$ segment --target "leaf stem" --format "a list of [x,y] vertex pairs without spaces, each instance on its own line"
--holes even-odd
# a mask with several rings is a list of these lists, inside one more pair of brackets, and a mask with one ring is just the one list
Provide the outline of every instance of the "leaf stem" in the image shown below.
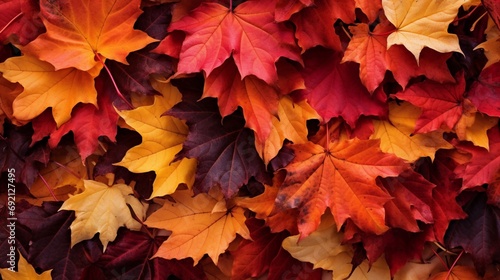
[[23,15],[23,12],[21,12],[14,17],[0,30],[0,34],[6,30],[7,28],[8,27],[18,18]]
[[329,145],[330,141],[329,128],[329,123],[327,123],[326,126],[326,143],[324,149],[325,147],[325,152],[329,151],[328,150]]
[[438,257],[440,261],[444,268],[448,269],[448,265],[444,262],[443,257],[442,259],[440,255],[439,257],[439,255],[431,246],[431,249],[436,256],[437,257]]
[[47,188],[49,192],[55,201],[59,201],[55,195],[52,189],[48,183],[45,179],[40,173],[39,171],[38,174],[38,175],[43,182],[44,184]]
[[126,103],[129,108],[130,109],[134,109],[133,105],[125,98],[119,89],[111,72],[107,66],[104,62],[99,55],[100,54],[95,53],[95,57],[99,60],[107,72],[110,78],[119,97]]
[[475,6],[470,12],[469,12],[464,16],[460,18],[455,19],[452,23],[456,23],[457,22],[468,18],[477,10],[480,5]]
[[64,169],[64,170],[72,175],[78,179],[83,179],[79,176],[73,171],[62,164],[56,161],[53,161],[55,164]]
[[232,11],[232,7],[233,5],[232,0],[229,0],[229,10]]
[[450,276],[453,269],[456,265],[458,261],[461,257],[464,252],[464,250],[462,250],[450,268],[446,277],[445,276],[445,280],[449,279]]

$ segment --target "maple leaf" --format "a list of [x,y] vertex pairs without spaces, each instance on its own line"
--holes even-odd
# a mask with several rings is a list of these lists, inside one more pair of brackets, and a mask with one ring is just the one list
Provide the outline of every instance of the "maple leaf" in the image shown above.
[[[326,0],[315,0],[313,6],[302,9],[300,12],[291,17],[291,21],[295,24],[296,28],[295,35],[298,41],[298,45],[302,48],[302,52],[305,52],[306,50],[316,46],[321,46],[335,50],[340,51],[342,50],[341,42],[333,27],[336,21],[339,19],[346,23],[353,23],[355,19],[355,5],[354,0],[342,0],[338,1]],[[316,20],[311,21],[310,18],[315,18]]]
[[40,33],[44,31],[44,27],[38,14],[39,10],[38,1],[24,0],[2,0],[0,3],[0,42],[4,42],[8,40],[12,42],[24,45],[36,38]]
[[72,112],[72,118],[56,129],[54,124],[50,132],[50,124],[52,120],[42,119],[33,123],[35,132],[39,126],[49,126],[50,136],[48,143],[51,148],[56,148],[63,136],[72,131],[75,143],[77,145],[82,162],[99,147],[98,137],[105,136],[110,140],[114,142],[117,131],[117,127],[118,115],[113,107],[108,94],[99,94],[97,98],[97,107],[92,104],[77,104]]
[[13,113],[14,117],[20,120],[28,121],[39,115],[48,107],[52,107],[52,113],[57,126],[59,126],[68,121],[71,117],[71,110],[78,103],[86,103],[97,104],[97,94],[94,84],[94,79],[100,71],[99,67],[89,72],[81,71],[75,68],[69,68],[56,71],[52,65],[29,56],[22,56],[20,57],[13,57],[0,64],[0,71],[3,72],[3,77],[12,82],[18,82],[24,87],[24,91],[13,101]]
[[433,271],[436,271],[442,267],[442,263],[438,257],[433,257],[433,258],[424,262],[419,262],[411,261],[406,263],[394,276],[393,280],[416,280],[427,279],[431,275]]
[[293,257],[302,261],[306,261],[314,264],[314,268],[321,268],[333,271],[333,280],[345,279],[350,276],[353,279],[390,279],[389,268],[382,258],[370,266],[366,261],[364,262],[353,271],[353,266],[351,263],[354,253],[353,248],[349,245],[342,244],[344,238],[342,233],[337,231],[337,226],[330,214],[325,214],[318,229],[308,236],[302,239],[297,235],[292,236],[285,238],[282,244],[283,248],[289,252]]
[[[0,74],[0,92],[3,92],[0,96],[0,112],[13,123],[19,125],[23,124],[14,119],[13,113],[12,104],[16,97],[23,91],[23,87],[18,83],[11,83]],[[0,132],[3,133],[3,125],[0,129]]]
[[500,62],[497,62],[487,68],[483,70],[477,79],[472,85],[468,93],[468,97],[474,105],[479,111],[488,115],[493,116],[500,117],[500,99],[498,98],[500,90],[500,78],[497,74],[500,69]]
[[163,97],[155,96],[154,104],[149,106],[143,106],[133,110],[119,112],[120,116],[125,119],[126,123],[132,127],[142,135],[142,143],[128,150],[122,160],[114,165],[122,166],[133,172],[141,172],[155,171],[156,177],[153,186],[153,192],[150,197],[162,196],[173,193],[176,189],[178,185],[183,183],[191,187],[194,180],[193,176],[196,164],[196,160],[192,159],[183,159],[176,161],[174,156],[182,149],[188,130],[183,121],[171,116],[162,117],[162,114],[169,109],[175,104],[180,101],[181,95],[177,88],[168,83],[163,85],[163,88],[157,88],[163,93]]
[[46,145],[37,145],[30,148],[30,140],[32,133],[31,127],[28,125],[21,127],[11,127],[10,125],[5,128],[4,135],[0,139],[0,147],[2,151],[0,154],[0,169],[2,172],[11,169],[15,169],[15,182],[22,183],[27,186],[31,186],[38,176],[38,168],[40,163],[45,165],[48,161],[50,152]]
[[276,114],[279,100],[279,92],[275,89],[253,75],[247,76],[242,79],[232,59],[228,59],[219,67],[213,70],[206,79],[202,98],[209,97],[214,97],[218,98],[218,107],[223,118],[237,110],[238,106],[242,107],[244,116],[246,121],[245,125],[255,131],[258,139],[263,141],[269,136],[272,126],[271,118]]
[[[158,92],[151,86],[150,77],[153,74],[167,77],[173,74],[173,63],[169,57],[151,52],[159,44],[153,43],[141,50],[130,53],[127,57],[128,65],[123,64],[119,62],[111,60],[106,61],[106,64],[110,70],[118,86],[122,92],[134,92],[142,94],[147,94],[151,95]],[[144,8],[144,13],[140,15],[135,24],[135,28],[145,31],[148,35],[158,40],[162,39],[166,36],[168,24],[170,23],[170,5],[161,5],[157,6]]]
[[387,177],[396,176],[407,168],[406,164],[400,159],[392,155],[383,153],[378,149],[379,141],[373,140],[360,140],[355,138],[350,140],[340,140],[329,144],[327,149],[311,142],[291,146],[296,156],[292,162],[286,167],[287,175],[281,187],[276,200],[277,206],[285,208],[300,208],[298,228],[303,238],[316,229],[320,219],[326,208],[329,206],[339,229],[347,218],[351,218],[355,224],[364,231],[379,234],[385,232],[388,228],[385,224],[385,211],[383,205],[390,200],[390,196],[374,183],[377,176]]
[[451,248],[461,246],[467,252],[471,254],[475,266],[480,275],[484,275],[487,265],[500,260],[500,251],[498,246],[491,246],[500,236],[500,209],[495,206],[486,204],[487,198],[486,193],[477,193],[475,196],[464,208],[468,215],[466,219],[452,222],[445,238],[446,244]]
[[180,30],[185,32],[186,36],[183,42],[178,65],[178,73],[194,73],[203,70],[208,76],[227,59],[232,55],[241,76],[245,77],[252,74],[270,84],[277,80],[276,68],[275,63],[281,56],[297,61],[301,61],[296,49],[292,30],[281,23],[275,23],[273,14],[274,6],[274,1],[251,0],[239,5],[233,11],[217,3],[204,2],[190,13],[170,25],[168,31]]
[[500,28],[500,10],[498,4],[498,3],[493,0],[482,0],[481,2],[488,12],[490,16],[496,25],[496,26]]
[[[137,230],[141,228],[141,224],[134,219],[127,205],[130,205],[135,215],[142,220],[144,216],[143,206],[138,199],[132,196],[133,192],[132,187],[122,184],[116,184],[111,187],[99,182],[90,180],[84,180],[85,191],[72,197],[65,201],[59,210],[68,210],[75,211],[76,218],[71,225],[71,247],[83,240],[91,239],[97,232],[103,245],[105,252],[108,242],[115,240],[117,235],[117,231],[120,226],[125,226],[130,229]],[[107,201],[113,201],[113,204],[103,203]]]
[[159,257],[167,259],[175,259],[193,258],[195,266],[204,255],[207,253],[216,265],[218,263],[219,255],[223,253],[235,238],[237,233],[245,239],[250,239],[249,231],[245,223],[244,209],[226,203],[219,190],[213,189],[210,194],[201,193],[193,197],[191,191],[185,190],[179,190],[170,196],[175,202],[165,201],[164,206],[152,214],[144,223],[149,227],[160,228],[172,231],[172,233],[169,237],[161,246],[153,257]]
[[307,126],[307,120],[320,118],[317,113],[313,110],[307,102],[303,100],[297,103],[293,102],[291,98],[287,96],[282,96],[278,104],[277,117],[273,116],[272,119],[272,128],[269,136],[263,141],[256,137],[255,142],[255,146],[260,156],[266,165],[275,157],[277,156],[286,138],[295,144],[303,144],[308,141],[307,137],[308,133]]
[[0,269],[0,274],[4,280],[17,280],[21,279],[46,280],[52,280],[51,274],[51,270],[45,271],[41,274],[37,274],[33,266],[32,267],[20,253],[18,264],[18,271],[12,271],[7,268]]
[[490,183],[494,181],[497,172],[500,168],[500,131],[497,126],[488,131],[489,145],[490,150],[489,152],[485,149],[480,147],[476,147],[463,142],[456,147],[473,155],[472,156],[471,161],[457,168],[455,171],[459,177],[463,178],[462,190]]
[[355,0],[356,6],[356,8],[359,8],[368,18],[369,22],[372,22],[376,20],[379,14],[382,9],[382,5],[381,0]]
[[361,80],[367,89],[372,92],[378,87],[384,78],[388,65],[386,55],[387,45],[386,38],[385,38],[376,34],[386,32],[392,28],[386,21],[377,25],[374,30],[370,32],[368,24],[362,23],[355,26],[350,26],[349,29],[353,36],[345,52],[342,62],[349,61],[359,62],[360,66],[360,76]]
[[421,133],[413,134],[418,117],[421,111],[417,108],[408,103],[403,103],[399,105],[395,102],[389,104],[389,121],[374,120],[374,132],[370,139],[380,139],[381,143],[380,148],[383,152],[395,154],[397,156],[410,162],[414,162],[420,158],[428,156],[433,160],[437,149],[450,149],[454,147],[443,138],[443,131],[434,131],[427,133]]
[[98,255],[102,252],[102,248],[97,247],[98,242],[92,241],[77,244],[70,251],[71,237],[70,226],[74,218],[73,213],[66,211],[58,212],[61,202],[44,202],[41,207],[33,207],[18,215],[19,222],[30,229],[33,234],[30,243],[30,249],[28,259],[33,266],[41,268],[43,270],[52,270],[51,274],[54,279],[59,279],[63,278],[68,279],[74,278],[82,273],[85,267],[91,264],[91,261],[98,259],[94,256]]
[[22,51],[52,64],[56,70],[73,67],[83,71],[87,71],[101,64],[102,58],[94,59],[99,56],[127,64],[126,57],[130,52],[137,50],[156,40],[141,31],[133,29],[133,24],[141,13],[139,0],[130,1],[126,0],[105,1],[73,0],[54,1],[40,0],[41,17],[47,31],[25,46]]
[[274,234],[272,234],[268,227],[264,226],[262,222],[256,219],[247,219],[245,223],[249,227],[250,231],[251,240],[244,240],[240,242],[237,249],[231,253],[234,257],[232,269],[232,279],[247,279],[250,277],[258,277],[267,271],[274,263],[275,258],[280,250],[283,239],[289,235],[285,232]]
[[499,45],[500,35],[500,31],[497,25],[493,24],[491,20],[488,24],[486,35],[486,41],[476,46],[473,50],[479,49],[483,49],[484,53],[488,60],[484,67],[487,68],[492,65],[500,61],[500,49]]
[[318,113],[326,124],[331,118],[342,116],[352,128],[361,115],[370,116],[368,115],[381,116],[385,115],[386,111],[385,103],[386,97],[381,91],[372,95],[367,90],[360,81],[358,67],[353,63],[340,63],[342,58],[342,53],[336,52],[321,48],[315,48],[303,54],[305,67],[304,72],[304,77],[306,89],[300,93],[306,98],[308,102]]
[[195,93],[187,93],[183,95],[184,100],[170,110],[168,114],[185,120],[189,128],[189,133],[182,150],[176,157],[181,158],[196,158],[198,162],[195,181],[193,186],[196,192],[208,192],[213,186],[220,186],[226,198],[230,198],[253,176],[263,182],[267,179],[264,164],[254,148],[254,139],[251,130],[244,128],[244,120],[240,115],[234,114],[226,117],[222,120],[214,99],[206,98],[198,102],[199,96]]
[[[52,150],[50,156],[50,160],[43,169],[40,170],[40,174],[33,183],[30,188],[30,192],[37,200],[27,199],[32,205],[41,205],[44,200],[53,200],[51,192],[56,196],[56,198],[63,201],[67,199],[69,194],[75,194],[84,190],[83,179],[88,179],[86,167],[82,163],[81,159],[76,149],[70,146],[61,146]],[[50,190],[46,187],[49,186]]]
[[276,3],[275,10],[274,15],[275,13],[275,20],[279,22],[282,22],[290,19],[291,16],[306,7],[314,4],[314,0],[277,0]]
[[427,280],[478,280],[482,279],[472,267],[464,266],[457,265],[450,269],[450,271],[441,272],[434,275]]
[[465,1],[456,1],[452,0],[436,1],[429,0],[421,1],[414,1],[382,0],[382,5],[387,19],[395,26],[396,30],[390,34],[387,40],[387,47],[397,44],[402,44],[412,53],[418,63],[420,54],[424,47],[428,47],[443,53],[448,52],[458,52],[463,54],[458,43],[458,36],[448,33],[448,25],[453,21],[457,14],[459,9]]
[[387,225],[395,228],[397,227],[410,232],[422,231],[416,221],[419,220],[427,224],[434,223],[431,207],[432,203],[432,190],[436,186],[423,178],[423,176],[411,170],[407,170],[395,178],[391,177],[387,178],[380,178],[376,181],[394,198],[385,204]]
[[422,133],[435,131],[441,128],[448,129],[453,129],[455,125],[459,120],[464,110],[463,106],[468,105],[464,102],[465,84],[463,73],[458,75],[456,84],[441,84],[433,81],[427,80],[423,82],[412,85],[405,90],[394,95],[396,98],[407,101],[422,109],[422,113],[416,122],[415,133]]

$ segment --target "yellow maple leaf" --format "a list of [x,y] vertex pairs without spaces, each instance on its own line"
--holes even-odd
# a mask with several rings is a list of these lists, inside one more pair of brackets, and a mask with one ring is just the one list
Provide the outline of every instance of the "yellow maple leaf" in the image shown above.
[[97,104],[97,93],[94,86],[94,79],[99,73],[102,67],[99,65],[95,68],[88,71],[82,71],[75,68],[69,68],[56,71],[52,65],[32,57],[26,56],[13,57],[0,64],[0,72],[3,72],[3,77],[12,82],[18,82],[24,87],[24,91],[16,97],[13,103],[13,116],[20,121],[28,121],[34,118],[40,114],[48,107],[52,107],[52,113],[57,126],[60,126],[71,118],[72,108],[78,103],[86,103]]
[[124,119],[127,124],[141,134],[143,143],[128,150],[124,157],[117,165],[125,167],[131,171],[139,173],[151,171],[155,171],[156,177],[153,186],[153,191],[150,198],[171,194],[175,192],[179,184],[185,183],[190,189],[194,182],[194,176],[196,168],[196,159],[189,159],[185,158],[174,162],[175,155],[181,150],[188,133],[188,128],[184,122],[172,116],[161,116],[170,108],[181,100],[181,95],[177,88],[166,82],[159,91],[163,93],[163,97],[155,96],[155,100],[153,105],[140,107],[133,110],[119,112],[120,116]]
[[124,226],[132,230],[140,230],[141,224],[134,219],[127,205],[130,205],[137,217],[142,220],[144,219],[144,208],[138,199],[133,196],[133,191],[130,186],[123,184],[116,184],[112,186],[108,186],[103,183],[91,180],[84,180],[85,191],[81,193],[71,197],[63,203],[60,210],[68,210],[75,211],[76,218],[71,225],[71,247],[79,242],[84,240],[91,239],[97,232],[105,250],[109,242],[115,240],[119,227]]
[[7,268],[0,269],[0,274],[3,280],[52,280],[51,273],[52,270],[45,271],[41,274],[37,274],[33,266],[29,264],[25,258],[19,253],[18,271],[12,271]]
[[343,238],[343,234],[337,231],[337,227],[331,214],[327,211],[323,216],[318,229],[306,237],[299,241],[299,235],[290,236],[284,239],[282,245],[294,258],[304,262],[309,262],[313,264],[313,269],[322,268],[333,272],[333,280],[341,280],[345,279],[350,275],[350,279],[355,279],[359,280],[366,279],[390,279],[390,274],[389,267],[382,256],[374,263],[370,266],[366,260],[362,264],[357,267],[351,275],[352,267],[351,263],[354,253],[352,246],[342,244]]
[[464,108],[463,114],[455,125],[454,130],[459,140],[471,141],[475,146],[483,147],[489,150],[489,139],[487,133],[488,130],[497,124],[499,118],[495,117],[491,117],[478,112],[476,108],[471,103],[468,99],[465,99],[463,108]]
[[374,120],[375,131],[370,139],[381,139],[380,148],[383,152],[395,154],[397,156],[410,162],[414,162],[421,157],[430,157],[433,161],[437,149],[450,149],[454,147],[443,138],[443,131],[435,131],[428,133],[422,133],[411,135],[415,129],[416,122],[421,113],[419,108],[414,106],[409,103],[405,102],[400,105],[393,102],[389,104],[389,121]]
[[485,32],[487,40],[476,46],[474,49],[475,50],[480,48],[484,50],[484,53],[488,60],[484,67],[485,69],[495,63],[500,61],[500,31],[496,25],[490,17],[488,22],[488,26]]
[[245,224],[246,219],[243,208],[236,206],[227,207],[227,204],[218,188],[212,188],[211,194],[201,193],[192,198],[192,192],[188,190],[179,190],[170,196],[175,202],[167,200],[162,208],[152,214],[144,223],[149,227],[160,228],[172,231],[171,235],[161,246],[153,257],[161,257],[167,259],[182,259],[190,257],[194,260],[194,265],[196,265],[205,253],[217,264],[220,255],[227,249],[229,245],[236,237],[237,233],[244,238],[250,239],[249,231]]
[[457,14],[460,7],[470,1],[466,0],[442,0],[438,1],[432,0],[421,0],[417,1],[411,0],[382,0],[383,9],[387,18],[396,28],[394,32],[390,34],[387,40],[387,48],[396,44],[402,44],[413,54],[418,62],[420,53],[424,47],[428,47],[442,53],[451,52],[455,51],[463,54],[460,48],[457,35],[448,33],[448,25],[453,21]]
[[276,156],[283,145],[283,141],[287,139],[291,141],[295,144],[302,144],[308,141],[307,136],[308,132],[306,124],[307,120],[320,118],[316,111],[315,111],[305,100],[295,104],[289,96],[282,96],[279,101],[277,115],[272,117],[272,128],[270,134],[263,143],[258,137],[255,137],[255,146],[259,154],[264,161],[266,165]]

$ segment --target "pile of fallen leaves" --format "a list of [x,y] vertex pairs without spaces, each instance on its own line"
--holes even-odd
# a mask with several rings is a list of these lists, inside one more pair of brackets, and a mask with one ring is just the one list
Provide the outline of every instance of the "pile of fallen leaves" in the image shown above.
[[[0,0],[0,160],[1,180],[0,227],[0,273],[3,279],[202,279],[345,279],[498,279],[500,272],[500,131],[500,1],[491,0],[177,0]],[[17,273],[9,270],[7,253],[14,245]],[[15,192],[15,207],[8,203],[7,183]],[[6,226],[16,217],[14,238]]]

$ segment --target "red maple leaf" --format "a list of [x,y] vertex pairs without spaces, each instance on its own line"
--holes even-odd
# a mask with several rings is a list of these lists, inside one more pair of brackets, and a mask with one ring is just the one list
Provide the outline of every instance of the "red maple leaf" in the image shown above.
[[464,110],[464,104],[465,82],[463,73],[459,73],[457,78],[457,82],[453,84],[447,83],[443,84],[429,80],[412,85],[405,90],[394,95],[396,98],[407,101],[422,109],[422,113],[416,123],[415,129],[415,133],[422,133],[431,132],[443,128],[452,129],[461,117]]
[[386,97],[382,91],[375,92],[372,96],[360,81],[358,68],[356,64],[349,62],[341,64],[342,53],[329,50],[322,48],[315,48],[305,53],[303,57],[305,66],[304,73],[304,77],[306,88],[301,94],[307,99],[309,103],[318,113],[322,117],[324,122],[328,122],[332,117],[343,117],[350,126],[354,127],[356,122],[361,115],[370,116],[385,116],[387,112],[387,107],[385,103]]
[[482,71],[478,78],[476,82],[474,82],[469,91],[468,97],[471,101],[476,107],[479,111],[491,116],[500,116],[500,75],[497,74],[500,72],[500,62],[497,62]]
[[185,32],[186,36],[183,42],[179,59],[178,73],[192,73],[204,70],[207,76],[216,68],[232,55],[241,76],[245,77],[252,74],[270,84],[277,80],[276,68],[275,63],[280,57],[286,57],[297,61],[301,60],[294,42],[293,31],[282,23],[275,23],[273,14],[274,6],[274,1],[250,0],[237,6],[234,11],[220,4],[204,2],[190,13],[170,25],[168,31],[180,30]]

